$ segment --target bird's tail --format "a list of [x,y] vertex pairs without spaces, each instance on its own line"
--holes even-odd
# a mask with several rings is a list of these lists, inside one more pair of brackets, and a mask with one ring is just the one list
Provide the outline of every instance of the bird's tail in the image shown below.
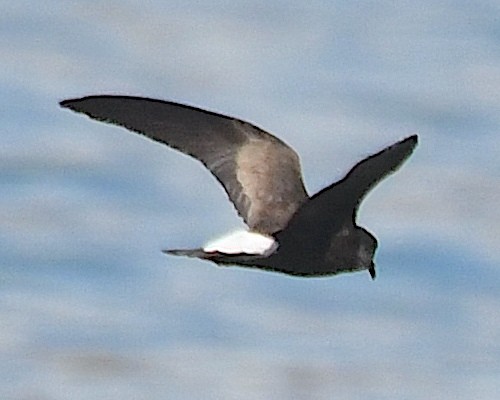
[[206,253],[203,249],[199,248],[197,249],[174,249],[162,250],[163,253],[173,255],[179,256],[183,256],[197,258],[206,258]]
[[267,258],[265,255],[260,255],[243,253],[231,254],[224,253],[217,251],[209,252],[205,251],[201,248],[196,249],[184,249],[162,250],[163,253],[171,255],[191,257],[213,262],[218,265],[239,265],[243,266],[248,265],[252,266],[259,262],[258,260]]

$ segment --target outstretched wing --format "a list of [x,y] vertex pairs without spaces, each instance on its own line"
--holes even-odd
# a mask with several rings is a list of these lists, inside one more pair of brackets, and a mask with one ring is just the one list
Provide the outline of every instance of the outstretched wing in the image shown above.
[[298,211],[291,219],[283,234],[295,237],[294,241],[314,240],[324,240],[327,244],[331,235],[343,229],[352,230],[356,225],[355,220],[358,207],[365,195],[379,182],[389,174],[397,170],[412,152],[417,144],[418,139],[416,134],[388,147],[356,164],[343,179],[329,186],[312,196]]
[[387,147],[381,151],[368,157],[357,164],[350,170],[346,177],[335,185],[342,185],[342,190],[346,192],[350,198],[356,199],[356,203],[354,213],[355,214],[362,200],[371,189],[388,175],[396,171],[412,153],[418,142],[418,138],[416,134],[393,144]]
[[171,102],[137,97],[102,95],[62,101],[61,106],[87,115],[93,119],[122,126],[176,149],[201,161],[222,184],[239,214],[251,230],[267,234],[272,234],[284,228],[293,214],[308,197],[303,184],[299,159],[296,153],[281,140],[251,124],[237,119],[192,107]]

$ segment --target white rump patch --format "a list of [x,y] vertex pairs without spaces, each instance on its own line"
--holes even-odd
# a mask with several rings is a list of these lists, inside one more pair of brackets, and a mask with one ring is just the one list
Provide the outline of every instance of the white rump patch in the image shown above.
[[262,255],[269,255],[275,251],[278,246],[278,244],[275,239],[270,236],[248,231],[236,231],[206,244],[202,249],[206,252],[219,252],[227,254],[236,254],[240,253]]

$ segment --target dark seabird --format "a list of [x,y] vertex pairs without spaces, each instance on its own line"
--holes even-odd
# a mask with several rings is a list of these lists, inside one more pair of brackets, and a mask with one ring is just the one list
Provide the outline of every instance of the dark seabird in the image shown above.
[[413,135],[390,146],[356,164],[344,178],[311,196],[307,194],[303,183],[299,158],[295,151],[279,139],[248,122],[185,105],[159,100],[137,97],[100,95],[62,101],[60,106],[85,114],[94,119],[121,126],[176,149],[202,162],[221,183],[237,211],[249,228],[248,232],[239,232],[196,249],[178,250],[164,250],[168,254],[195,257],[213,262],[219,265],[236,265],[274,271],[297,276],[327,276],[349,271],[368,270],[375,279],[374,255],[378,241],[371,233],[356,224],[357,210],[363,198],[384,177],[398,169],[413,151],[417,143],[417,136]]

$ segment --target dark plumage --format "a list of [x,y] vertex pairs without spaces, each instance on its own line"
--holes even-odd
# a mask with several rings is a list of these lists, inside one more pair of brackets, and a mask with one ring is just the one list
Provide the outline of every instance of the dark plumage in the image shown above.
[[303,184],[299,159],[296,153],[280,139],[245,121],[184,105],[152,99],[122,96],[91,96],[83,98],[62,101],[60,106],[83,113],[96,120],[119,125],[174,148],[201,161],[222,184],[234,206],[251,231],[267,236],[269,241],[275,243],[264,251],[226,251],[209,247],[186,250],[167,250],[166,253],[201,258],[220,264],[230,264],[263,269],[303,276],[333,275],[342,272],[367,269],[375,277],[373,258],[377,245],[376,237],[356,224],[357,210],[362,199],[380,180],[397,169],[411,154],[417,143],[417,136],[413,135],[388,147],[356,164],[344,178],[309,198]]

